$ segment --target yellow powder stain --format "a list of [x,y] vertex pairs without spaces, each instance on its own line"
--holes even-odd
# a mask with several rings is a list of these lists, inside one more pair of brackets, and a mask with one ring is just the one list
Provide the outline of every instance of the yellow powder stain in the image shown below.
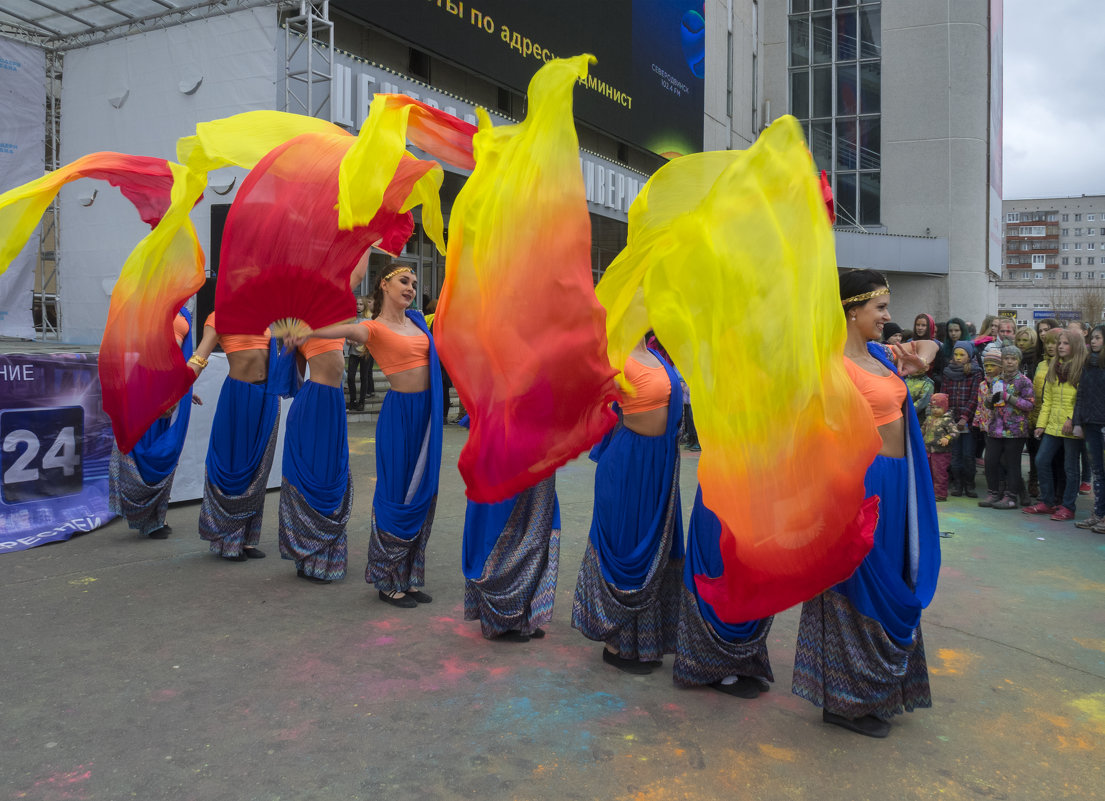
[[959,675],[966,671],[977,659],[976,655],[953,649],[945,648],[939,650],[937,654],[941,664],[938,666],[930,664],[929,669],[933,675]]
[[1039,717],[1057,728],[1064,729],[1069,729],[1071,724],[1068,719],[1056,715],[1045,713],[1039,713]]
[[762,754],[767,757],[782,762],[795,762],[797,757],[795,750],[773,746],[769,744],[760,744],[759,749]]
[[74,586],[84,586],[93,583],[98,579],[91,577],[84,577],[79,579],[72,580],[68,583]]
[[1036,575],[1053,579],[1065,589],[1069,590],[1101,593],[1105,595],[1105,583],[1092,581],[1058,569],[1036,571]]
[[1102,652],[1105,652],[1105,639],[1092,639],[1075,637],[1073,638],[1076,643],[1085,648]]
[[1097,733],[1105,734],[1105,693],[1095,693],[1070,702],[1071,706],[1087,718],[1087,722]]
[[684,749],[675,749],[674,754],[675,756],[680,757],[685,756],[686,752]]

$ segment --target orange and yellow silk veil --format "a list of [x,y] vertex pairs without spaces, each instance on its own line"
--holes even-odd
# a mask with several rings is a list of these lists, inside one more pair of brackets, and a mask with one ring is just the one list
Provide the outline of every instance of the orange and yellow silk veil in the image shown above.
[[800,126],[791,116],[776,121],[749,150],[698,153],[673,160],[652,176],[629,211],[628,245],[606,272],[595,291],[605,307],[612,365],[620,365],[651,326],[689,385],[702,452],[698,473],[705,503],[722,521],[723,574],[716,578],[695,576],[700,593],[726,623],[762,618],[807,599],[850,575],[872,546],[876,499],[864,500],[863,476],[880,445],[871,413],[842,366],[846,324],[840,307],[833,237],[825,202]]
[[590,55],[548,62],[530,82],[528,115],[521,124],[493,127],[481,109],[479,131],[474,138],[475,168],[456,199],[450,220],[446,278],[435,317],[434,331],[439,353],[471,418],[470,435],[458,461],[470,500],[482,503],[500,502],[539,482],[602,437],[616,419],[607,404],[617,397],[613,371],[607,360],[603,310],[595,298],[592,279],[590,224],[572,114],[572,92],[577,81],[586,76]]

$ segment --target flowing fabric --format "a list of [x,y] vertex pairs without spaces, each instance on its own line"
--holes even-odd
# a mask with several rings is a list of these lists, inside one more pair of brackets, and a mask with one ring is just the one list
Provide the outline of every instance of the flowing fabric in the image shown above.
[[429,371],[431,386],[427,390],[417,393],[387,392],[376,426],[376,489],[373,503],[375,526],[403,540],[413,540],[420,532],[428,512],[438,493],[442,445],[442,412],[440,368],[434,343],[420,312],[409,310],[405,313],[429,339]]
[[187,298],[195,294],[204,284],[204,256],[188,214],[201,195],[203,186],[191,172],[177,164],[169,163],[173,178],[168,208],[154,229],[141,240],[127,258],[113,289],[99,355],[99,373],[103,394],[103,407],[111,420],[116,442],[121,451],[128,453],[149,426],[183,397],[196,379],[175,341],[171,322]]
[[[699,477],[705,503],[726,524],[719,548],[724,569],[718,577],[696,576],[699,593],[722,621],[739,622],[768,617],[848,577],[871,548],[877,501],[865,500],[861,476],[880,446],[871,411],[847,376],[842,361],[846,322],[840,308],[833,238],[822,193],[798,122],[789,116],[776,121],[748,151],[699,153],[672,160],[653,175],[630,209],[628,246],[607,270],[595,291],[606,310],[611,362],[617,365],[651,326],[688,383],[702,449]],[[778,326],[745,326],[765,308],[788,323]]]
[[[377,215],[380,208],[388,206],[388,182],[410,162],[418,160],[405,150],[408,138],[417,147],[461,169],[472,169],[475,126],[405,95],[377,94],[370,105],[369,114],[348,157],[343,161],[339,178],[339,223],[343,230],[367,224]],[[443,174],[439,166],[429,161],[424,172],[418,176],[398,209],[404,211],[421,202],[424,230],[442,253],[446,253],[439,195]]]
[[699,614],[710,626],[718,636],[730,642],[748,638],[754,635],[761,621],[755,620],[737,623],[726,623],[720,619],[710,604],[698,596],[695,575],[714,577],[721,574],[723,567],[720,550],[720,543],[724,535],[724,526],[718,518],[703,502],[701,486],[697,489],[688,530],[687,551],[684,574],[684,583],[688,591],[694,596]]
[[[347,231],[339,230],[335,205],[339,164],[355,140],[351,137],[308,132],[280,145],[264,156],[243,182],[227,216],[224,232],[219,278],[216,290],[216,308],[220,334],[259,334],[275,320],[290,317],[305,321],[313,330],[356,316],[355,300],[349,289],[349,276],[365,251],[384,236],[370,226]],[[404,240],[409,236],[413,221],[403,219]]]
[[152,227],[156,226],[168,207],[173,178],[168,161],[162,159],[109,152],[98,152],[87,155],[44,176],[0,194],[0,274],[4,273],[10,264],[23,248],[62,186],[81,177],[104,180],[120,189],[121,193],[134,205],[142,220]]
[[[157,484],[175,471],[182,451],[189,424],[192,401],[192,387],[189,387],[179,402],[174,415],[158,418],[136,444],[131,453],[144,482],[148,484]],[[192,316],[188,310],[182,308],[179,313],[187,320],[189,329],[181,344],[182,355],[186,361],[193,354],[192,331]]]
[[555,475],[501,503],[488,505],[467,502],[462,549],[465,580],[465,620],[480,620],[483,636],[490,639],[512,630],[528,635],[552,618],[559,562],[560,512],[555,487]]
[[607,404],[617,397],[614,373],[607,358],[603,311],[595,299],[591,266],[591,231],[572,115],[572,89],[587,74],[588,55],[550,62],[540,69],[529,86],[529,112],[523,124],[494,127],[480,109],[481,127],[473,140],[477,165],[456,199],[451,213],[446,277],[435,318],[435,333],[445,366],[471,419],[470,434],[458,461],[470,501],[496,504],[543,479],[599,439],[616,421]]
[[91,153],[36,180],[0,194],[0,275],[23,247],[62,185],[83,177],[104,180],[120,189],[152,230],[127,258],[112,293],[108,317],[100,350],[99,367],[104,409],[111,419],[118,448],[128,454],[143,435],[182,398],[195,379],[173,337],[172,321],[181,305],[203,284],[203,256],[188,214],[202,191],[180,166],[161,159],[107,152]]

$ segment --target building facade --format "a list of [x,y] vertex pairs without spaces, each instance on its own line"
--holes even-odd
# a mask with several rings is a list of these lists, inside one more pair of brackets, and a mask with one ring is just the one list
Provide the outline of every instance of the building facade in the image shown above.
[[891,311],[907,327],[917,313],[927,312],[942,320],[954,315],[977,321],[997,307],[997,252],[991,252],[989,231],[1002,211],[992,202],[991,186],[1000,186],[1000,166],[991,166],[1001,141],[993,141],[991,112],[996,110],[1000,132],[1000,2],[925,0],[791,0],[766,4],[764,26],[764,98],[774,114],[790,112],[803,121],[816,163],[831,176],[838,209],[838,266],[867,267],[887,272],[894,296]]
[[1095,324],[1105,319],[1105,195],[1008,200],[1003,202],[1003,277],[998,283],[1000,310],[1005,316],[1016,316],[1020,325],[1031,325],[1036,320],[1047,318],[1084,320]]
[[[678,3],[657,0],[564,1],[553,8],[504,0],[482,0],[477,6],[449,0],[391,0],[286,3],[234,0],[186,14],[159,12],[152,0],[148,17],[167,16],[144,29],[131,23],[78,30],[72,16],[43,12],[38,24],[57,27],[55,63],[61,64],[58,164],[99,149],[174,157],[175,141],[200,122],[254,109],[280,109],[326,117],[356,132],[374,92],[404,92],[474,122],[476,106],[486,108],[497,125],[525,117],[525,84],[546,56],[595,51],[594,80],[575,92],[580,154],[592,223],[592,265],[596,279],[626,243],[628,208],[650,174],[678,152],[747,147],[774,118],[792,112],[804,125],[815,160],[831,179],[837,201],[837,258],[840,268],[867,267],[887,272],[894,292],[893,313],[902,321],[922,312],[977,320],[997,307],[996,273],[986,265],[998,260],[987,234],[1003,211],[989,200],[1001,169],[995,166],[994,108],[1000,129],[1000,59],[994,60],[994,33],[1000,31],[1000,0],[714,0]],[[63,340],[76,343],[98,341],[119,267],[144,230],[122,199],[106,191],[91,206],[80,202],[76,185],[59,194],[58,289]],[[192,215],[215,274],[223,218],[245,173],[229,167],[212,175],[211,188]],[[400,258],[415,268],[428,297],[436,297],[444,278],[443,258],[418,229]],[[465,175],[448,170],[441,195],[446,218]],[[387,259],[375,257],[367,285]]]

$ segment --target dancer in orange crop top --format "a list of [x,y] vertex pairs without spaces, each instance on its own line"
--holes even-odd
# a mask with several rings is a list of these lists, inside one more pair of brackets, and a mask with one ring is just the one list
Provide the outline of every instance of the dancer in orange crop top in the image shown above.
[[637,392],[635,396],[625,393],[620,403],[623,417],[622,422],[628,429],[644,436],[658,436],[664,433],[671,394],[671,387],[666,370],[657,358],[640,342],[626,362],[625,376]]
[[265,381],[267,376],[271,335],[267,328],[262,336],[240,335],[219,335],[216,325],[216,315],[213,311],[205,320],[203,338],[194,353],[200,363],[192,362],[193,370],[198,374],[217,345],[221,346],[227,357],[230,378],[248,383],[260,383]]
[[[939,531],[932,482],[916,414],[903,383],[880,342],[883,326],[890,321],[888,284],[882,275],[872,270],[850,270],[840,275],[841,307],[846,319],[845,368],[870,407],[883,445],[863,476],[865,495],[879,500],[872,548],[850,577],[803,604],[794,663],[792,692],[823,709],[823,722],[866,736],[880,738],[889,735],[891,718],[904,712],[932,706],[921,626],[921,612],[934,596],[939,568]],[[916,340],[891,347],[900,375],[925,373],[940,348],[935,340]],[[829,459],[832,454],[810,454]]]
[[850,377],[872,409],[876,426],[883,426],[898,420],[902,417],[903,404],[907,391],[905,384],[893,373],[883,368],[883,373],[870,372],[846,356],[844,365]]
[[680,455],[677,441],[681,419],[682,401],[677,373],[646,348],[642,339],[632,351],[623,371],[637,393],[621,400],[621,422],[590,452],[596,463],[594,500],[587,548],[578,573],[572,612],[572,626],[592,641],[604,643],[601,654],[602,662],[630,674],[649,674],[666,653],[674,652],[677,636],[678,614],[667,611],[678,609],[684,549],[679,490]]
[[[387,393],[376,424],[376,482],[366,581],[375,585],[380,601],[402,608],[412,608],[433,598],[421,588],[424,584],[425,549],[434,518],[440,469],[442,411],[440,393],[440,372],[430,336],[420,313],[407,311],[416,296],[417,279],[411,268],[393,264],[376,284],[372,306],[376,315],[373,320],[328,326],[312,333],[311,338],[342,337],[366,346],[385,374],[392,390]],[[303,340],[290,339],[287,344],[300,345]]]

